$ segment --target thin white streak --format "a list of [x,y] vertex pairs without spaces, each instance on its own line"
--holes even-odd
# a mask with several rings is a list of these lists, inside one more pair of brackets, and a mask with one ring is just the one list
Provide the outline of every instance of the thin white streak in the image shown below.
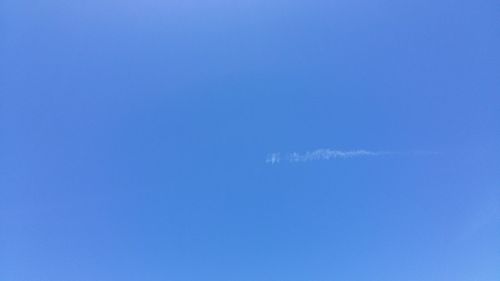
[[371,157],[392,154],[395,152],[379,152],[364,150],[359,150],[345,151],[329,149],[318,149],[313,151],[302,153],[293,152],[286,154],[282,157],[281,157],[280,153],[272,153],[268,155],[266,159],[266,163],[275,164],[279,164],[281,160],[293,163],[314,161],[321,160],[342,159],[360,157]]
[[319,160],[328,160],[336,158],[350,158],[357,157],[376,156],[382,154],[379,152],[375,152],[363,150],[347,151],[341,151],[329,149],[319,149],[311,152],[307,152],[303,154],[296,153],[292,153],[288,155],[288,160],[291,162],[303,162]]

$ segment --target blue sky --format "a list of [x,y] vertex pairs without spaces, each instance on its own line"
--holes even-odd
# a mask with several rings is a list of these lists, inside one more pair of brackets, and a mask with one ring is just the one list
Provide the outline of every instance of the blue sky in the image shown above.
[[[311,1],[299,0],[209,1],[110,0],[68,1],[56,0],[34,1],[0,0],[0,279],[8,281],[124,280],[305,281],[359,280],[400,281],[500,281],[500,91],[499,76],[500,24],[497,0]],[[342,152],[367,151],[353,157],[306,157],[307,161],[266,163],[269,153],[309,155],[319,149]]]

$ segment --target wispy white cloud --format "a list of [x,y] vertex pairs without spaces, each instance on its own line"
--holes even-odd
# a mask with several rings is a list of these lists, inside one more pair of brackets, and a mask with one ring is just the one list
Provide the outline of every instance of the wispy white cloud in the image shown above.
[[268,155],[266,159],[266,163],[273,164],[278,164],[281,162],[305,162],[321,160],[342,159],[348,158],[363,157],[372,157],[393,154],[396,152],[379,151],[357,150],[344,151],[340,150],[326,149],[317,149],[317,150],[301,153],[295,152],[283,154],[279,153],[272,153]]
[[275,164],[276,164],[280,163],[281,157],[280,158],[280,153],[272,153],[268,155],[266,159],[266,163]]

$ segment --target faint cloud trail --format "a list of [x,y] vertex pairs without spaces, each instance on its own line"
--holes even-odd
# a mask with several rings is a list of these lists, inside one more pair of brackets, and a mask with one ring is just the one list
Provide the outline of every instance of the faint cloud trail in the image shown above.
[[317,150],[301,153],[293,152],[282,155],[281,153],[272,153],[268,155],[266,159],[266,163],[271,164],[278,164],[281,162],[291,162],[289,163],[305,162],[321,160],[342,159],[350,158],[363,157],[372,157],[385,155],[396,154],[395,152],[379,151],[357,150],[344,151],[340,150],[326,149],[317,149]]

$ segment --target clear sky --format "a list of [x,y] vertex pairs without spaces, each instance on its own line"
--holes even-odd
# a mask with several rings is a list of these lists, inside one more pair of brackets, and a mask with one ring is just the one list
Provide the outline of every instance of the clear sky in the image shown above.
[[[282,0],[123,0],[0,0],[0,281],[161,281],[500,281],[500,3],[496,0],[334,0],[330,1]],[[280,152],[280,163],[268,160]]]

